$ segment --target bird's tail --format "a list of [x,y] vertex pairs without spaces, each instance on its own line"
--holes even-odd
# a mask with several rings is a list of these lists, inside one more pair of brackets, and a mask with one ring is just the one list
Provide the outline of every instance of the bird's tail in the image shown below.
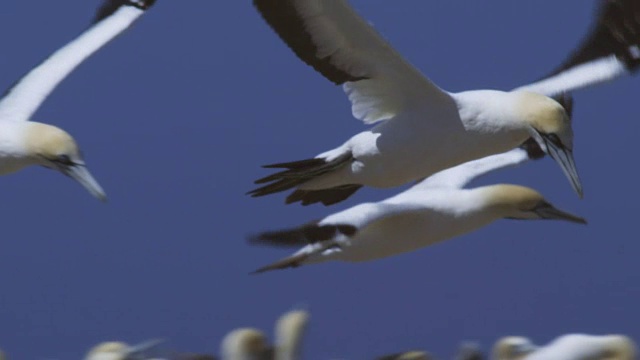
[[306,260],[312,253],[303,253],[301,254],[293,255],[275,262],[266,266],[260,268],[250,273],[251,274],[257,274],[272,270],[284,269],[289,268],[295,268],[301,266],[304,260]]
[[357,230],[356,226],[349,224],[331,224],[321,225],[317,222],[313,222],[298,227],[284,230],[265,232],[249,238],[250,243],[258,245],[264,245],[282,247],[288,247],[307,246],[293,255],[266,266],[256,269],[252,274],[278,269],[293,268],[300,266],[311,256],[333,247],[340,247],[333,241],[342,236],[352,237],[356,234]]
[[[345,153],[329,161],[321,158],[315,158],[292,162],[267,165],[263,166],[265,168],[278,168],[285,169],[269,176],[256,180],[254,184],[266,184],[247,193],[253,197],[258,197],[289,190],[305,183],[320,176],[333,172],[353,161],[353,157],[351,153]],[[316,190],[296,190],[286,198],[286,204],[300,202],[305,205],[321,202],[325,205],[330,205],[344,200],[357,191],[363,185],[355,184],[348,184],[332,188]]]

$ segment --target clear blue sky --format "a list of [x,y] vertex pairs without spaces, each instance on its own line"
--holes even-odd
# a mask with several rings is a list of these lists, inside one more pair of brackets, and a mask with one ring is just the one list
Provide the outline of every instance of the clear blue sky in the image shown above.
[[[330,208],[285,206],[282,195],[253,199],[244,195],[256,178],[269,174],[259,165],[306,158],[333,147],[364,128],[352,115],[344,93],[298,60],[259,17],[249,1],[160,1],[135,26],[84,64],[56,90],[33,119],[62,126],[78,139],[90,168],[106,190],[110,201],[101,205],[70,179],[39,167],[1,178],[2,220],[0,247],[0,346],[16,359],[76,359],[97,342],[118,338],[131,343],[157,337],[169,338],[177,349],[217,352],[221,337],[234,327],[251,325],[270,331],[275,318],[295,305],[304,304],[313,313],[304,351],[310,359],[344,358],[361,359],[409,348],[424,348],[447,359],[461,340],[478,340],[487,349],[499,335],[526,334],[541,344],[566,332],[624,333],[640,340],[636,319],[639,275],[637,135],[640,129],[636,103],[640,79],[629,78],[575,94],[575,155],[585,188],[585,200],[578,200],[557,165],[549,159],[491,175],[479,183],[511,182],[536,187],[555,205],[589,218],[587,227],[567,223],[499,221],[481,231],[409,254],[364,264],[331,263],[249,277],[247,272],[288,254],[287,250],[249,247],[244,235],[270,229],[297,225],[360,202],[379,200],[399,190],[363,190],[345,203]],[[405,56],[441,87],[451,91],[481,88],[509,89],[539,78],[559,63],[581,38],[590,22],[596,1],[572,0],[405,1],[355,0],[351,3]],[[0,14],[0,85],[4,88],[87,26],[99,1],[76,0],[59,2],[4,0]]]

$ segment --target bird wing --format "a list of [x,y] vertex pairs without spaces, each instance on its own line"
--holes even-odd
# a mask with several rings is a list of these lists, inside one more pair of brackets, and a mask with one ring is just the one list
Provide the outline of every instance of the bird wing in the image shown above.
[[344,90],[352,104],[352,115],[368,124],[391,119],[403,112],[425,107],[432,107],[447,101],[449,94],[439,88],[406,61],[364,20],[353,10],[345,0],[254,0],[253,3],[264,19],[299,58],[335,84],[342,85]]
[[564,92],[568,92],[582,88],[613,80],[619,77],[633,73],[640,68],[640,1],[634,0],[602,0],[597,15],[597,19],[592,28],[579,47],[551,74],[536,82],[516,89],[536,92],[551,96]]
[[439,172],[419,182],[407,191],[413,191],[439,187],[440,188],[461,188],[477,177],[498,169],[510,166],[514,166],[526,161],[530,158],[528,151],[521,147],[519,147],[503,153],[502,153],[467,162]]
[[33,69],[15,84],[0,101],[0,119],[8,119],[22,121],[28,121],[42,103],[61,81],[83,61],[127,28],[153,4],[156,0],[138,0],[120,1],[108,0],[103,3],[99,10],[94,24],[77,38],[58,50]]

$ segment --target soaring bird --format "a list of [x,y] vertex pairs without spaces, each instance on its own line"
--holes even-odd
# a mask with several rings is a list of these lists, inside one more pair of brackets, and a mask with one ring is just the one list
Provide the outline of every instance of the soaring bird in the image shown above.
[[444,90],[432,82],[404,59],[364,20],[343,0],[253,0],[254,4],[264,19],[299,58],[334,83],[342,86],[351,103],[354,117],[374,126],[350,138],[340,146],[305,160],[267,165],[280,171],[255,181],[261,186],[247,193],[255,197],[295,189],[286,199],[286,203],[300,202],[304,205],[320,202],[329,205],[345,200],[364,185],[382,188],[396,186],[423,178],[436,172],[464,162],[513,149],[531,136],[544,151],[557,161],[579,196],[583,193],[573,158],[573,133],[568,114],[550,97],[612,79],[635,70],[640,63],[640,6],[636,0],[603,1],[594,29],[579,48],[550,76],[540,81],[511,91],[475,90],[453,93]]
[[102,201],[106,200],[106,194],[87,169],[81,152],[74,138],[65,131],[55,126],[30,120],[42,103],[62,80],[83,61],[127,28],[149,8],[154,4],[156,0],[109,0],[104,2],[99,9],[93,25],[72,41],[58,50],[29,72],[7,91],[0,101],[0,175],[9,174],[31,165],[39,165],[56,170],[76,180],[93,195]]
[[291,229],[262,233],[250,239],[251,243],[259,244],[302,248],[291,256],[254,271],[261,272],[335,260],[357,262],[373,260],[419,249],[475,230],[501,218],[529,220],[540,219],[555,219],[585,224],[584,219],[555,208],[536,191],[526,187],[502,184],[466,189],[462,187],[475,178],[493,170],[522,163],[531,158],[540,157],[541,150],[533,140],[529,140],[522,146],[507,152],[471,161],[437,173],[399,194],[379,202],[361,204],[330,215],[318,221]]

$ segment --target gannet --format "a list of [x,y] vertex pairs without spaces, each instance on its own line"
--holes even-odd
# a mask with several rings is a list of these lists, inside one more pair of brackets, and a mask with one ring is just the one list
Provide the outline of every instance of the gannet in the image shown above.
[[90,350],[84,359],[87,360],[130,360],[137,359],[142,360],[147,359],[151,360],[151,357],[144,355],[150,350],[156,347],[164,341],[160,340],[150,340],[134,346],[130,346],[123,342],[112,341],[99,344]]
[[455,93],[446,91],[437,86],[399,55],[382,37],[343,0],[252,0],[263,18],[300,59],[334,83],[342,86],[351,103],[353,117],[375,126],[352,137],[338,147],[305,160],[263,166],[282,170],[254,181],[261,186],[247,193],[254,197],[295,189],[286,199],[286,203],[300,202],[305,205],[321,202],[328,206],[346,199],[364,185],[382,188],[396,186],[423,178],[436,172],[467,161],[506,151],[533,137],[544,151],[557,161],[580,197],[583,193],[573,157],[573,133],[569,117],[557,103],[548,97],[605,81],[635,70],[639,62],[638,36],[640,12],[636,0],[606,1],[595,29],[579,50],[547,79],[512,91],[478,90]]
[[456,355],[454,359],[457,360],[484,360],[485,358],[483,351],[481,349],[479,344],[474,342],[463,342],[458,349]]
[[93,25],[78,37],[58,50],[29,72],[10,89],[0,101],[0,175],[9,174],[31,165],[39,165],[56,170],[74,179],[87,189],[90,193],[102,201],[106,200],[106,194],[87,169],[80,150],[72,136],[60,128],[47,124],[29,121],[42,103],[60,82],[83,61],[127,28],[150,7],[154,4],[155,0],[109,0],[104,2],[98,11]]
[[492,360],[521,360],[538,349],[538,347],[528,338],[517,336],[510,336],[499,339],[494,346],[492,352]]
[[630,338],[620,335],[608,335],[600,336],[580,334],[570,334],[559,337],[549,344],[540,348],[525,358],[525,360],[632,360],[636,359],[637,353],[636,345]]
[[309,320],[309,312],[302,310],[294,310],[286,313],[279,318],[276,323],[275,332],[276,343],[274,360],[297,360],[301,358],[301,350],[304,333]]
[[269,344],[264,334],[259,330],[251,328],[239,328],[226,335],[222,342],[221,347],[222,360],[271,360],[273,357],[273,349]]
[[410,351],[406,352],[387,355],[382,356],[377,358],[376,360],[433,360],[434,358],[428,353],[421,351]]
[[569,221],[577,223],[587,223],[584,219],[557,209],[544,199],[542,195],[530,188],[514,185],[501,184],[467,189],[462,188],[472,179],[493,170],[522,163],[528,159],[541,157],[541,150],[533,140],[529,140],[522,146],[507,152],[471,161],[437,173],[399,194],[379,202],[360,204],[328,216],[318,221],[291,229],[263,233],[251,238],[250,243],[291,247],[304,246],[298,251],[284,259],[256,270],[255,273],[333,260],[356,262],[373,260],[419,249],[472,231],[501,218],[530,220],[537,219],[552,219]]

